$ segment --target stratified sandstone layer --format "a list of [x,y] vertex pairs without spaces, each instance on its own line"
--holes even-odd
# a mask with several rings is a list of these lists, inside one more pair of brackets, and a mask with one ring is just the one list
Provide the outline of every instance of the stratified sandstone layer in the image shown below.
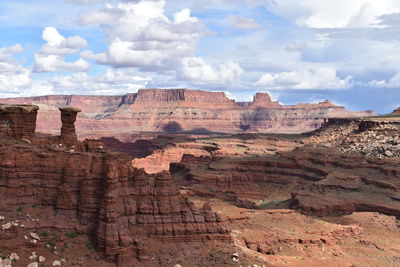
[[36,118],[37,114],[38,106],[30,105],[10,105],[0,104],[0,136],[19,139],[24,138],[30,139],[35,136],[36,122]]
[[58,109],[61,111],[61,122],[62,120],[61,134],[60,136],[62,143],[69,147],[73,146],[78,143],[78,141],[76,133],[75,125],[77,114],[82,111],[79,109],[68,107],[64,108],[66,107]]
[[[129,156],[121,154],[115,154],[94,146],[98,144],[95,140],[87,140],[83,143],[72,140],[79,145],[74,149],[69,149],[55,141],[67,134],[69,138],[73,132],[76,109],[61,109],[63,125],[67,124],[69,131],[62,131],[61,137],[49,137],[47,144],[44,137],[34,138],[32,144],[16,144],[0,141],[0,206],[39,205],[52,209],[53,214],[49,215],[46,221],[37,222],[36,227],[54,227],[60,229],[69,229],[93,236],[98,248],[108,261],[120,261],[131,258],[146,259],[149,248],[143,248],[142,240],[149,239],[179,243],[190,241],[195,242],[211,240],[230,241],[229,231],[221,221],[220,217],[207,205],[200,209],[183,197],[167,172],[151,175],[132,167]],[[15,135],[8,135],[10,141],[21,136],[18,130]],[[18,107],[11,110],[20,115]],[[30,112],[25,115],[31,120]],[[37,141],[46,144],[38,146]]]
[[347,214],[357,211],[370,211],[379,212],[400,218],[400,176],[399,159],[387,159],[369,158],[356,154],[342,154],[337,151],[304,147],[286,152],[279,152],[274,156],[233,158],[229,157],[224,158],[196,157],[189,155],[184,156],[180,163],[171,164],[171,172],[181,180],[182,184],[192,188],[197,188],[209,194],[220,196],[226,199],[246,198],[251,199],[272,199],[279,200],[284,204],[309,214],[325,216]]
[[78,117],[78,136],[83,137],[120,136],[124,134],[139,132],[166,132],[170,133],[185,132],[203,133],[216,132],[271,132],[294,133],[310,131],[320,127],[326,118],[335,117],[351,117],[370,116],[376,114],[370,111],[364,112],[350,112],[341,106],[337,106],[328,101],[315,104],[300,104],[292,106],[282,106],[277,102],[273,102],[267,93],[256,93],[253,102],[236,102],[227,98],[222,92],[211,92],[198,90],[178,89],[143,89],[136,93],[119,96],[81,96],[77,95],[63,96],[46,96],[38,97],[1,99],[1,102],[17,104],[36,104],[40,106],[38,125],[38,131],[56,133],[60,127],[58,120],[54,120],[54,110],[59,107],[70,106],[79,107],[82,111]]

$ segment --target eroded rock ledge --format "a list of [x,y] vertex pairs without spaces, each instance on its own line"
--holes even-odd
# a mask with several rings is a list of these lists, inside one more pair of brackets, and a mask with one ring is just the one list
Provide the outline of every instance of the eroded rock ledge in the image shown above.
[[54,134],[58,132],[60,126],[54,118],[57,108],[67,106],[72,106],[82,109],[77,124],[79,137],[91,137],[112,136],[117,137],[123,135],[127,138],[134,132],[195,133],[208,133],[212,132],[229,133],[266,133],[270,132],[291,133],[297,133],[311,131],[320,127],[325,118],[340,117],[360,117],[377,115],[371,111],[365,111],[355,112],[346,110],[343,106],[336,105],[329,101],[311,104],[284,105],[272,100],[268,93],[256,93],[252,102],[236,102],[230,99],[222,92],[211,92],[199,90],[179,89],[142,89],[136,93],[132,93],[121,96],[97,96],[67,95],[1,99],[0,101],[6,103],[19,103],[40,105],[38,120],[38,131]]
[[[42,226],[70,229],[93,236],[99,249],[108,261],[119,261],[132,256],[145,261],[148,248],[143,247],[141,239],[153,239],[165,242],[201,242],[211,240],[219,240],[230,243],[230,231],[224,224],[218,214],[212,211],[208,204],[199,209],[181,195],[177,187],[166,172],[155,175],[149,175],[144,172],[131,166],[129,157],[122,154],[112,153],[100,146],[95,140],[77,141],[74,135],[74,123],[77,109],[62,109],[63,130],[60,137],[36,137],[31,135],[31,143],[14,143],[5,142],[0,144],[0,197],[1,205],[27,205],[37,204],[53,208],[54,212]],[[5,131],[7,139],[19,141],[32,125],[17,124],[21,121],[33,121],[38,107],[10,107],[0,110],[0,116],[10,127]]]

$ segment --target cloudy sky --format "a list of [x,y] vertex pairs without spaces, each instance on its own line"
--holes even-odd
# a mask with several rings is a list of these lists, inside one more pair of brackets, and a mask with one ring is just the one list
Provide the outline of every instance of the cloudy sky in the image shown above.
[[56,94],[122,94],[136,91],[140,88],[187,88],[223,91],[231,98],[243,101],[250,100],[255,91],[265,91],[284,104],[303,102],[315,102],[330,99],[353,110],[372,109],[380,113],[387,113],[400,105],[400,0],[184,0],[0,0],[0,97],[11,97]]

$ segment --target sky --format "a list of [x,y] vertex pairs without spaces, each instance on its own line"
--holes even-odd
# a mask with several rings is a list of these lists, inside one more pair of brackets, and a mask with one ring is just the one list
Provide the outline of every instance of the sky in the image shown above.
[[136,91],[141,88],[185,88],[224,92],[230,98],[240,101],[251,101],[254,92],[269,92],[274,99],[286,104],[322,101],[328,99],[351,110],[364,110],[371,109],[381,114],[388,113],[400,106],[400,0],[184,0],[0,0],[0,97],[13,97],[62,94],[118,95]]

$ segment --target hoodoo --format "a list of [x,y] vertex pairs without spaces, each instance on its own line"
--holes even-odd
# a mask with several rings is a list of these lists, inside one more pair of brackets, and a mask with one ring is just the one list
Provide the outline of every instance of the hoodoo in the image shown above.
[[77,114],[82,111],[81,110],[76,108],[69,107],[66,107],[58,109],[61,111],[61,119],[62,123],[61,134],[60,139],[61,137],[61,142],[65,144],[68,147],[74,146],[78,141],[76,133],[75,125]]

